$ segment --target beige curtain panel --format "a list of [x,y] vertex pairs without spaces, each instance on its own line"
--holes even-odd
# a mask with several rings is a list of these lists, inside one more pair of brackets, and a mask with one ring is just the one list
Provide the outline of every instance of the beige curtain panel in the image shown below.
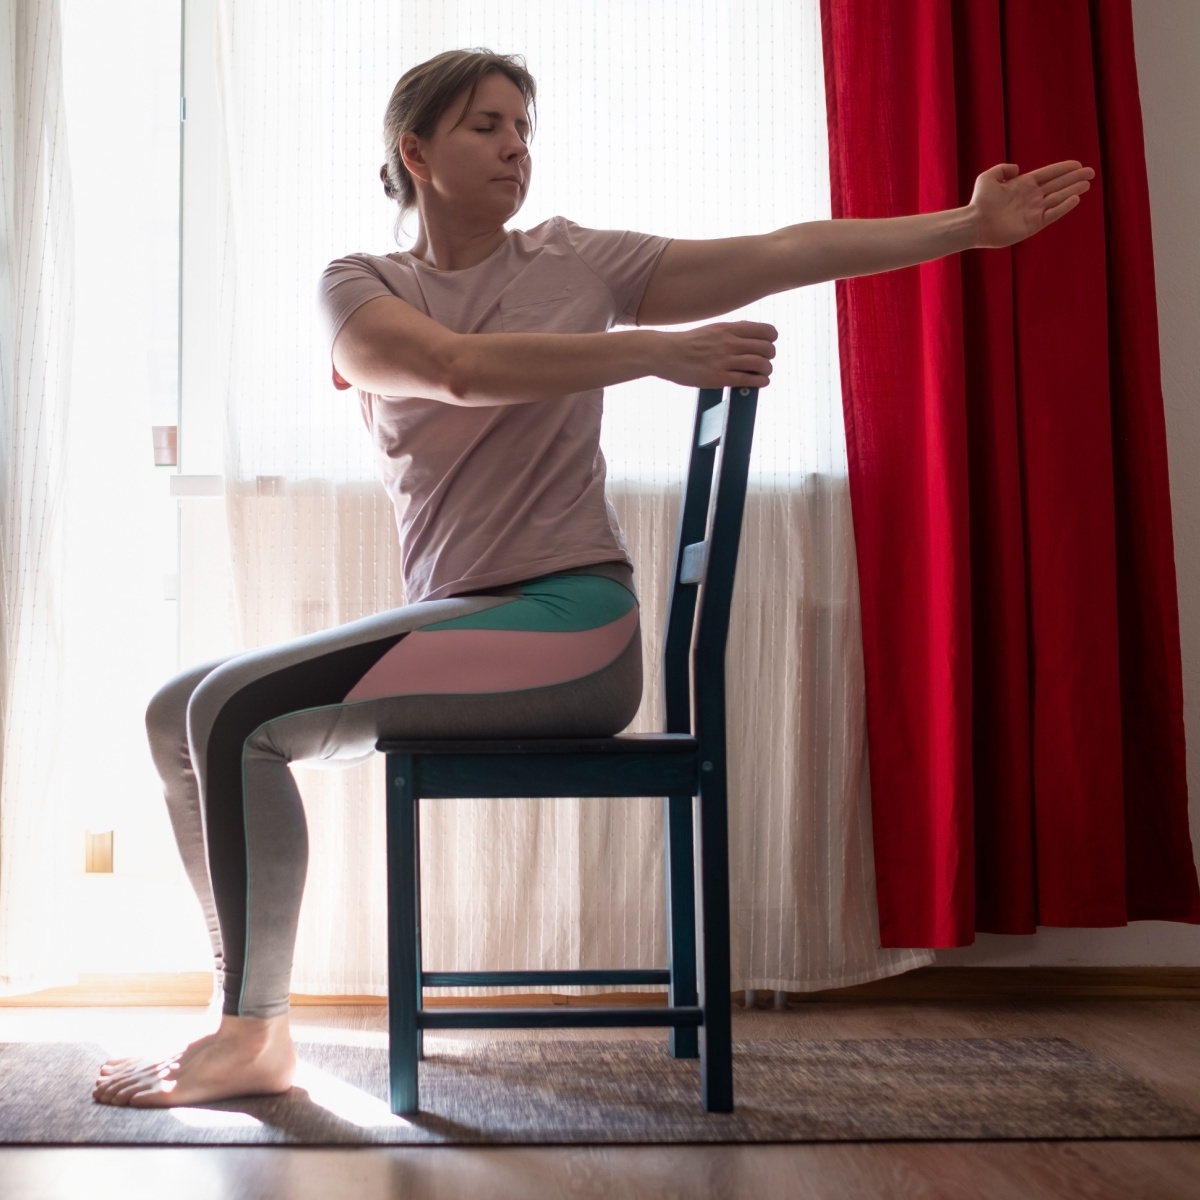
[[[818,3],[724,4],[527,5],[503,18],[477,4],[362,6],[307,4],[296,11],[240,0],[220,4],[217,36],[223,147],[217,210],[229,212],[213,351],[226,384],[226,491],[240,639],[250,648],[404,603],[392,511],[377,482],[354,394],[334,391],[310,300],[326,261],[353,250],[391,251],[393,210],[377,182],[383,105],[406,68],[447,48],[475,46],[523,54],[540,87],[531,197],[511,226],[527,228],[558,212],[586,225],[701,238],[755,232],[830,215]],[[929,951],[880,951],[875,913],[858,597],[830,284],[773,297],[735,316],[771,321],[781,332],[772,386],[763,393],[729,649],[734,987],[808,990],[854,984],[932,962]],[[423,820],[425,960],[431,969],[647,966],[665,961],[661,815],[658,801],[428,802]],[[348,769],[297,765],[313,846],[292,984],[295,992],[385,994],[387,983],[382,762]],[[613,501],[635,557],[646,627],[646,695],[633,729],[651,729],[662,719],[656,662],[694,392],[650,378],[607,390],[604,439]]]

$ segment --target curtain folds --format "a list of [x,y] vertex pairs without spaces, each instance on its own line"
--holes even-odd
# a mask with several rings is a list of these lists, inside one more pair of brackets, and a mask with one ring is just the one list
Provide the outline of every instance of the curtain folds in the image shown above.
[[1113,926],[1144,918],[1200,923],[1200,895],[1187,817],[1181,661],[1147,183],[1129,0],[1101,0],[1050,6],[1031,0],[895,3],[821,0],[833,217],[871,218],[958,207],[969,200],[976,175],[1002,161],[1026,170],[1071,158],[1096,167],[1096,185],[1069,217],[1008,251],[972,251],[908,269],[836,283],[850,484],[860,574],[879,918],[884,947],[969,945],[976,931],[1029,934],[1038,926]]
[[61,69],[61,18],[58,0],[13,0],[0,6],[0,570],[0,946],[0,996],[78,983],[73,948],[75,878],[82,855],[64,788],[54,786],[65,737],[57,719],[63,699],[62,620],[64,457],[71,392],[70,372],[73,318],[73,221]]

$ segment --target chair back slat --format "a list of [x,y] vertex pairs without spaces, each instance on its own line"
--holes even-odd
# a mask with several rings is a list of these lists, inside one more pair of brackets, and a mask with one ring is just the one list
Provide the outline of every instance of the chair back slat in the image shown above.
[[665,732],[690,734],[692,725],[690,674],[690,658],[697,598],[697,586],[683,584],[684,556],[688,546],[704,540],[716,447],[701,442],[704,414],[722,403],[722,389],[699,389],[691,440],[691,448],[679,514],[662,660],[662,670],[665,712]]
[[[733,581],[738,556],[758,388],[730,388],[727,400],[720,389],[699,389],[688,469],[682,498],[662,664],[667,733],[700,733],[700,724],[711,730],[724,725],[724,663]],[[693,661],[697,678],[705,678],[704,695],[692,694]]]

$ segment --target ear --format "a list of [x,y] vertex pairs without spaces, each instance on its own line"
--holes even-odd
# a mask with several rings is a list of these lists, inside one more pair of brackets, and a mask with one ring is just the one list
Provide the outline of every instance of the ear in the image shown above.
[[418,177],[427,182],[426,175],[420,170],[426,166],[422,156],[418,140],[415,135],[410,132],[402,135],[398,144],[400,155],[404,164],[414,178]]

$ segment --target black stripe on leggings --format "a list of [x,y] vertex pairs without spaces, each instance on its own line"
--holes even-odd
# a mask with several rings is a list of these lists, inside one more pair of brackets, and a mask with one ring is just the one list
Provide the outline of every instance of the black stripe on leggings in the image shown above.
[[214,721],[205,751],[207,761],[205,806],[210,874],[219,918],[225,966],[239,972],[244,986],[244,963],[246,932],[247,850],[245,839],[242,758],[245,741],[261,724],[291,713],[339,703],[369,669],[407,634],[403,633],[345,648],[276,670],[242,687],[225,702]]

